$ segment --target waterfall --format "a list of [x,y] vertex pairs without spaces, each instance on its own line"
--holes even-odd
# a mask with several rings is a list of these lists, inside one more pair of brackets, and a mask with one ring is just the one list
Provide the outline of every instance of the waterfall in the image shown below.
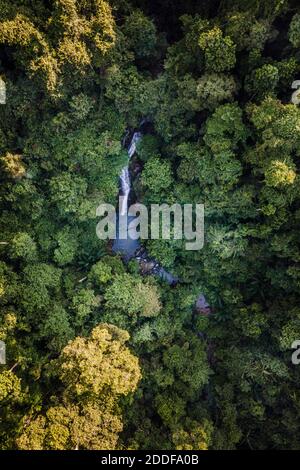
[[131,185],[131,179],[129,169],[129,164],[130,160],[135,153],[137,145],[142,137],[142,132],[138,131],[134,133],[128,148],[128,163],[122,170],[120,176],[120,194],[122,197],[119,209],[119,216],[127,216],[127,239],[120,238],[119,227],[117,227],[117,236],[113,244],[112,250],[116,253],[121,253],[124,259],[128,261],[134,257],[139,262],[141,269],[143,268],[147,274],[157,275],[171,285],[177,283],[179,279],[168,272],[155,260],[149,257],[146,250],[141,245],[140,240],[132,239],[128,230],[128,225],[135,218],[127,215]]
[[[129,196],[131,187],[131,182],[129,170],[129,164],[122,169],[120,177],[121,195],[123,196],[122,203],[120,210],[120,214],[123,215],[127,214]],[[140,140],[142,136],[141,132],[134,132],[131,142],[128,149],[128,153],[129,161],[134,154],[135,154],[136,150],[136,145]]]
[[129,195],[131,187],[131,184],[129,172],[129,167],[127,166],[123,168],[120,176],[121,194],[123,197],[121,204],[120,213],[122,215],[126,215],[128,207],[128,203]]
[[136,146],[137,144],[140,140],[142,136],[142,133],[140,132],[135,132],[133,136],[130,144],[128,149],[128,153],[129,159],[133,156],[136,151]]
[[[122,170],[120,176],[120,190],[119,195],[123,197],[120,199],[119,216],[125,216],[127,220],[127,227],[130,222],[133,218],[127,215],[129,200],[130,193],[131,189],[131,179],[129,169],[129,161],[136,151],[136,146],[139,141],[142,137],[142,133],[138,131],[134,133],[128,148],[128,163]],[[117,237],[114,242],[112,248],[114,252],[123,254],[124,259],[128,260],[134,257],[136,252],[140,248],[140,244],[139,240],[133,240],[130,236],[127,228],[127,239],[120,238],[119,227],[117,225]],[[126,140],[128,134],[127,133],[123,141],[123,145],[125,146]]]

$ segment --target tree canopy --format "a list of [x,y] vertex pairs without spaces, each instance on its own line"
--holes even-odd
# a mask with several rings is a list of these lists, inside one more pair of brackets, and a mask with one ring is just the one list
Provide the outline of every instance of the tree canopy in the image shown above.
[[[196,0],[187,1],[101,0],[0,0],[0,80],[5,86],[5,103],[0,103],[0,338],[6,346],[6,364],[0,364],[0,449],[105,449],[180,450],[231,449],[299,449],[300,396],[299,391],[300,367],[292,363],[293,342],[300,339],[299,291],[300,287],[300,192],[299,188],[300,130],[299,86],[300,82],[300,8],[296,0]],[[181,240],[143,240],[153,270],[141,270],[136,258],[128,262],[112,250],[112,241],[97,239],[97,207],[103,203],[117,205],[119,174],[128,163],[132,183],[130,201],[146,204],[205,204],[205,240],[203,249],[189,252]],[[143,131],[135,153],[129,163],[126,149],[133,133]],[[157,275],[157,263],[179,279],[170,285]]]

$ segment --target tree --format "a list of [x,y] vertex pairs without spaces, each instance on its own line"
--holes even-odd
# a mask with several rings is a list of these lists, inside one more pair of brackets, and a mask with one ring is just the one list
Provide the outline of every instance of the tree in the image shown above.
[[160,193],[171,185],[172,181],[172,177],[171,170],[169,163],[160,159],[157,157],[151,157],[145,165],[142,178],[143,184],[151,191],[155,193]]
[[11,178],[18,179],[24,177],[26,173],[26,170],[24,165],[22,161],[22,157],[21,156],[16,154],[6,153],[6,155],[1,157],[0,160],[1,164],[3,165],[4,169]]
[[144,161],[148,160],[152,157],[159,155],[159,142],[156,136],[150,135],[144,135],[137,145],[137,153],[140,159]]
[[279,72],[277,67],[271,64],[266,64],[261,67],[254,70],[249,78],[245,88],[249,93],[254,94],[257,100],[261,100],[265,96],[269,94],[270,96],[276,90],[279,80]]
[[80,121],[85,119],[93,108],[95,103],[93,99],[87,95],[83,94],[84,93],[79,93],[79,94],[72,97],[69,104],[72,111],[73,116]]
[[57,241],[58,247],[54,250],[54,254],[53,259],[59,266],[63,266],[69,264],[73,262],[76,256],[78,248],[78,244],[77,235],[75,231],[71,231],[68,227],[60,231],[57,235]]
[[89,404],[83,408],[73,405],[61,405],[49,408],[45,417],[41,415],[31,421],[17,441],[18,448],[24,450],[76,450],[80,449],[93,450],[110,450],[115,448],[118,440],[118,435],[122,430],[122,423],[119,417],[106,410],[99,411],[99,404]]
[[263,48],[265,43],[271,35],[270,31],[271,27],[270,20],[269,18],[261,18],[259,19],[255,18],[255,14],[251,14],[250,10],[244,11],[240,11],[236,10],[227,14],[226,30],[226,34],[231,37],[237,48],[237,50],[241,51],[245,49],[251,52],[252,50],[261,51]]
[[89,274],[89,278],[94,282],[96,286],[100,286],[104,284],[107,284],[112,278],[112,268],[104,262],[100,261],[93,265]]
[[236,313],[234,320],[236,327],[240,329],[245,336],[257,338],[262,334],[265,329],[267,325],[267,320],[259,304],[252,304],[251,306],[247,307],[240,308]]
[[[175,344],[166,349],[163,354],[163,362],[165,365],[173,374],[174,382],[180,378],[180,380],[188,385],[191,391],[198,391],[207,383],[210,371],[206,361],[206,355],[201,342],[195,335],[188,335],[186,338],[183,337],[181,345]],[[187,340],[183,343],[183,339]]]
[[154,22],[149,18],[145,16],[141,10],[135,10],[126,18],[122,30],[128,42],[130,48],[134,51],[135,55],[138,59],[146,59],[154,55],[155,55],[155,49],[157,41],[156,32],[156,28]]
[[[19,11],[13,6],[4,10],[5,14],[0,26],[0,43],[18,47],[18,52],[17,56],[29,75],[44,84],[48,93],[56,98],[61,92],[63,82],[67,83],[68,72],[84,75],[92,61],[98,65],[106,61],[106,56],[114,46],[116,37],[115,30],[115,24],[109,4],[103,0],[98,0],[84,9],[77,5],[75,0],[58,0],[46,14],[50,17],[46,35],[38,29],[35,23],[40,23],[34,13],[28,7]],[[44,16],[45,10],[40,7]]]
[[26,266],[23,272],[23,282],[20,289],[20,302],[26,312],[28,319],[34,320],[34,317],[39,313],[39,317],[45,309],[49,308],[52,296],[59,292],[61,279],[61,270],[51,265],[43,263],[38,263]]
[[218,107],[212,115],[207,121],[206,126],[206,130],[204,139],[206,144],[212,149],[213,153],[217,153],[228,149],[236,149],[238,143],[246,142],[247,132],[242,120],[242,111],[236,103],[232,104],[226,104]]
[[82,201],[86,194],[87,188],[87,184],[84,178],[65,172],[58,176],[53,177],[50,182],[50,191],[52,200],[57,206],[59,210],[62,215],[72,213],[76,213],[79,207],[80,202]]
[[18,232],[14,237],[11,243],[10,251],[12,259],[21,259],[27,262],[31,262],[37,260],[37,246],[35,242],[29,234],[25,232]]
[[273,160],[270,165],[265,172],[265,180],[267,185],[273,187],[284,186],[293,184],[295,180],[296,174],[294,170],[294,165],[288,164],[287,161]]
[[88,338],[77,337],[63,349],[58,359],[54,361],[52,366],[64,386],[60,404],[48,408],[45,413],[26,417],[23,423],[23,430],[17,441],[18,448],[39,450],[48,449],[53,450],[66,449],[115,449],[119,433],[123,427],[117,402],[120,396],[133,392],[136,388],[141,376],[137,358],[133,355],[125,345],[129,338],[128,333],[112,325],[103,324],[96,326]]
[[100,302],[99,296],[98,298],[92,289],[79,289],[75,294],[72,299],[71,308],[75,315],[73,319],[75,325],[82,326],[91,313],[95,308],[99,306]]
[[59,377],[64,385],[66,396],[78,398],[81,396],[83,403],[85,399],[90,401],[106,391],[107,390],[115,396],[127,394],[134,391],[140,378],[140,372],[137,358],[131,354],[130,350],[124,345],[129,339],[128,333],[112,325],[102,324],[93,329],[89,338],[85,338],[77,337],[63,349],[58,362],[60,368]]
[[205,61],[205,70],[208,72],[222,72],[230,70],[234,67],[236,62],[235,51],[236,47],[235,45],[229,36],[224,36],[220,28],[214,26],[214,28],[206,32],[200,34],[198,43],[200,48],[204,53]]
[[208,74],[204,74],[197,82],[196,93],[197,99],[201,104],[199,109],[214,109],[220,104],[225,101],[232,101],[233,97],[237,90],[237,86],[233,77],[218,73],[212,73]]
[[289,31],[289,39],[292,44],[295,48],[298,48],[300,44],[300,14],[298,13],[296,13],[293,17],[290,24]]
[[74,331],[70,325],[71,321],[69,316],[62,306],[59,304],[54,304],[50,309],[40,328],[39,335],[40,338],[46,339],[47,343],[49,349],[56,352],[60,352],[63,347],[74,337]]
[[106,290],[104,297],[106,301],[106,307],[110,310],[114,310],[123,312],[128,315],[139,315],[143,317],[150,317],[158,315],[161,307],[159,298],[159,294],[156,286],[147,283],[143,283],[138,279],[127,274],[122,275],[117,275],[111,285]]
[[207,450],[210,442],[210,434],[211,430],[209,425],[206,421],[203,426],[199,423],[195,421],[188,419],[185,425],[185,428],[180,428],[173,432],[172,436],[172,440],[175,446],[176,450]]
[[13,372],[9,370],[4,370],[0,375],[0,401],[3,403],[8,398],[15,400],[19,400],[21,397],[21,383],[20,378],[17,377]]
[[[299,338],[300,247],[299,242],[300,217],[299,202],[300,109],[290,100],[300,71],[299,48],[300,9],[294,0],[240,0],[184,2],[139,2],[128,0],[58,0],[54,1],[0,0],[0,76],[5,83],[6,103],[0,106],[0,340],[5,342],[7,364],[0,367],[0,449],[141,449],[145,450],[254,449],[299,449],[300,368],[291,363],[292,343]],[[202,250],[188,251],[181,240],[148,240],[142,244],[151,258],[146,262],[133,258],[129,263],[112,253],[111,244],[96,237],[97,207],[102,203],[117,204],[119,174],[128,161],[127,146],[131,133],[140,129],[143,135],[129,164],[132,177],[131,199],[145,204],[201,204],[205,205],[205,242]],[[156,263],[179,278],[177,284],[169,285]]]
[[174,266],[174,262],[176,257],[176,248],[178,248],[179,243],[172,240],[171,241],[167,240],[149,240],[147,243],[147,250],[150,256],[159,261],[162,266],[170,268]]

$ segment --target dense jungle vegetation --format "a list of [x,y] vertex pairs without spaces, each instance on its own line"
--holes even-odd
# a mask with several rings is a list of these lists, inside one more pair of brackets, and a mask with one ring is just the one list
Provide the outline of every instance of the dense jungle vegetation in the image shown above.
[[[292,83],[300,77],[300,4],[295,0],[0,0],[0,77],[6,85],[6,104],[0,104],[0,340],[5,342],[7,363],[0,366],[0,449],[300,449],[300,366],[291,364],[292,342],[300,338],[300,203],[299,169],[300,159],[300,109],[291,102]],[[133,185],[141,203],[205,203],[205,245],[201,251],[187,251],[179,240],[149,240],[145,243],[148,253],[179,277],[180,282],[173,287],[154,276],[141,276],[134,260],[127,264],[111,251],[111,244],[96,237],[96,207],[102,202],[116,203],[119,174],[128,157],[122,141],[128,129],[132,132],[146,116],[152,131],[143,136],[134,158],[142,168]],[[210,304],[211,315],[205,315],[194,307],[201,292]]]

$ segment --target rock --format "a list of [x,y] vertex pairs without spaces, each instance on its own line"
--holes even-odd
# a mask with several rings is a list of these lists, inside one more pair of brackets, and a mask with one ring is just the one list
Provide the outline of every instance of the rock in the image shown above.
[[155,265],[153,261],[145,260],[141,260],[140,265],[141,269],[141,273],[144,274],[151,274]]
[[209,316],[211,314],[211,310],[209,305],[206,301],[205,297],[202,293],[198,298],[196,304],[196,311],[201,314],[205,316]]

